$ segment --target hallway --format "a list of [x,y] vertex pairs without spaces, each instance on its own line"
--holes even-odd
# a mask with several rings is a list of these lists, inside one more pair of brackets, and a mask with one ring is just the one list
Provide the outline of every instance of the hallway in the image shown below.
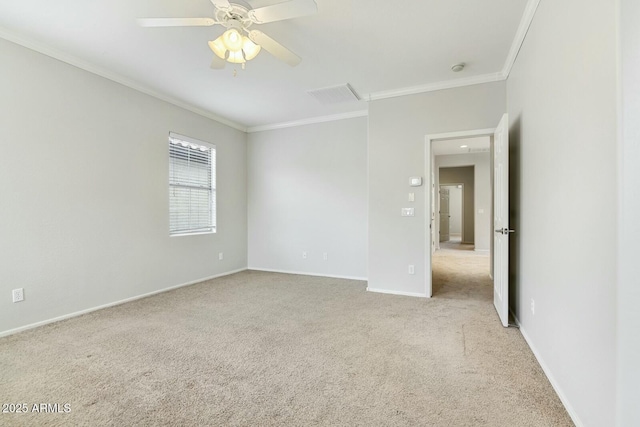
[[432,266],[433,296],[437,298],[464,299],[472,299],[492,304],[493,295],[492,282],[489,274],[490,258],[488,253],[473,251],[473,245],[463,244],[458,241],[451,240],[446,242],[440,242],[440,249],[433,254]]

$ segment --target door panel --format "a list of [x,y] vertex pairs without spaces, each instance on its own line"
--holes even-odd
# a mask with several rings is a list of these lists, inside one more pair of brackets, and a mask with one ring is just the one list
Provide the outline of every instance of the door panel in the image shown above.
[[440,228],[439,226],[440,233],[440,237],[439,241],[441,242],[450,241],[450,189],[440,187]]
[[494,304],[503,326],[508,327],[509,309],[509,293],[508,272],[509,250],[509,235],[512,231],[509,227],[509,164],[508,115],[504,114],[495,132],[493,152],[494,156],[494,233],[494,252],[493,256],[494,264],[493,276],[494,284]]

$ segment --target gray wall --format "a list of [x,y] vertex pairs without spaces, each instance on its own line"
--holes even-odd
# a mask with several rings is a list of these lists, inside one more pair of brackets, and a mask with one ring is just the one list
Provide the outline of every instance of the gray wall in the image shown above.
[[[587,8],[580,0],[541,1],[508,82],[507,90],[511,148],[511,225],[516,231],[511,240],[512,305],[521,324],[521,329],[574,419],[586,426],[610,426],[615,424],[616,376],[616,275],[617,230],[616,213],[617,200],[616,107],[616,3],[605,0],[592,0]],[[531,299],[535,300],[535,316],[530,309]]]
[[[38,53],[0,39],[0,128],[3,132],[0,160],[0,333],[27,325],[246,267],[246,134]],[[218,233],[214,235],[168,237],[168,134],[170,130],[216,144],[218,164]],[[24,287],[25,302],[11,303],[11,289]],[[224,260],[218,261],[218,252],[224,252]]]
[[[247,247],[271,239],[261,220],[288,234],[294,244],[270,260],[261,248],[248,249],[257,265],[327,274],[365,276],[368,263],[369,287],[418,295],[424,291],[424,260],[427,244],[424,205],[426,187],[416,188],[416,218],[400,218],[400,208],[406,205],[407,177],[424,175],[424,136],[428,134],[494,127],[507,107],[504,82],[370,102],[368,153],[363,119],[260,134],[249,136],[254,144],[247,155],[246,135],[212,121],[0,39],[0,128],[3,132],[0,162],[0,332],[247,266]],[[519,231],[512,237],[512,304],[526,336],[574,418],[586,426],[613,425],[617,395],[619,426],[640,424],[638,405],[639,316],[638,312],[640,265],[637,261],[640,208],[640,148],[639,29],[640,7],[636,0],[621,0],[622,136],[616,157],[616,2],[595,0],[586,7],[578,0],[542,2],[507,84],[511,132],[512,226]],[[342,162],[338,173],[328,173],[326,158],[311,162],[298,152],[301,164],[279,163],[316,189],[335,178],[333,187],[349,186],[329,204],[347,203],[346,216],[321,225],[324,231],[347,230],[351,253],[344,254],[308,235],[299,238],[291,231],[309,229],[299,223],[278,224],[274,217],[260,218],[266,193],[284,197],[284,206],[300,208],[281,187],[266,188],[257,177],[270,175],[267,169],[252,171],[250,222],[255,234],[247,236],[247,162],[276,158],[263,147],[293,148],[296,140],[312,155],[327,155],[318,146],[334,140],[350,143],[345,154],[336,144],[331,147],[356,163],[353,171]],[[218,235],[168,238],[166,136],[170,130],[217,144],[218,150]],[[14,305],[10,301],[11,288],[25,287],[26,301]],[[289,251],[297,252],[309,250],[310,263],[287,259]],[[314,206],[302,183],[293,193]],[[367,201],[364,157],[369,159],[368,208]],[[330,263],[323,264],[313,257],[328,250]],[[344,265],[333,265],[334,253],[347,257]],[[296,218],[320,217],[301,208]],[[416,264],[416,276],[407,276],[406,264]],[[530,298],[536,299],[536,315],[529,311]],[[226,253],[223,261],[216,261],[219,251]]]
[[[425,136],[429,134],[491,128],[495,128],[506,109],[505,81],[375,101],[369,104],[369,237],[368,243],[369,289],[414,295],[425,295],[425,262],[429,236],[425,227],[425,190],[425,186],[415,188],[415,217],[401,217],[401,208],[407,205],[408,179],[412,176],[425,176]],[[415,264],[415,275],[407,275],[408,264]]]
[[464,223],[462,239],[463,243],[474,244],[474,202],[475,198],[474,185],[474,166],[468,166],[466,167],[443,167],[439,168],[439,181],[440,185],[447,184],[453,184],[462,183],[464,186],[463,202],[464,216]]
[[[367,278],[367,117],[290,128],[249,134],[248,162],[249,212],[249,268],[357,278]],[[302,251],[307,251],[307,259],[302,258]],[[328,254],[327,260],[322,256]]]
[[618,218],[620,222],[618,229],[619,244],[618,249],[619,258],[617,335],[618,339],[618,389],[618,415],[617,425],[620,427],[640,425],[640,406],[637,401],[640,394],[640,370],[637,365],[640,357],[640,312],[637,305],[640,300],[640,264],[638,260],[638,243],[640,239],[640,162],[640,83],[638,79],[640,71],[640,4],[637,0],[620,0],[620,54],[622,73],[620,90],[622,95],[622,131],[619,157],[620,171],[618,176],[620,191],[619,213]]
[[[473,213],[474,222],[475,226],[474,231],[474,238],[475,250],[484,251],[489,251],[493,235],[491,230],[492,220],[492,195],[491,172],[491,157],[490,153],[469,153],[471,154],[448,155],[435,156],[435,168],[457,166],[474,165],[474,197],[475,210]],[[439,224],[435,223],[436,234],[438,231]],[[436,180],[439,178],[436,173]]]

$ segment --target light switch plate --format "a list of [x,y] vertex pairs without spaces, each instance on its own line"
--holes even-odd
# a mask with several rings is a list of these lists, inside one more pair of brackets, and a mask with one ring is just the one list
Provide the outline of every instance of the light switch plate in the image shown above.
[[408,201],[410,202],[414,202],[415,200],[415,193],[412,192],[408,194]]
[[402,208],[401,216],[406,217],[411,217],[415,216],[414,212],[414,208]]

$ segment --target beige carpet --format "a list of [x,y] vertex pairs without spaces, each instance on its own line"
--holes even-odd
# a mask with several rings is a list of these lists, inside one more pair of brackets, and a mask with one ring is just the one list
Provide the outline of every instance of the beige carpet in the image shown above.
[[[454,251],[446,258],[441,251],[434,260],[437,294],[430,300],[365,292],[365,282],[257,272],[245,272],[195,285],[0,339],[0,403],[35,403],[70,404],[69,413],[0,414],[0,425],[151,425],[184,426],[196,425],[235,426],[560,426],[573,425],[517,329],[502,329],[491,304],[491,287],[486,277],[487,259],[472,252]],[[459,266],[469,267],[466,273],[455,273]]]

